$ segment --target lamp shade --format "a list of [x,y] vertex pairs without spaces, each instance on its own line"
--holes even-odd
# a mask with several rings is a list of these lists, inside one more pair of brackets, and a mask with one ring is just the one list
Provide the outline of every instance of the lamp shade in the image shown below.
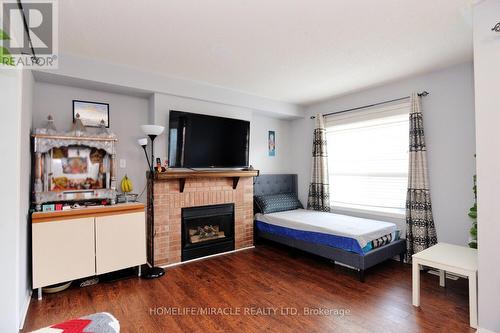
[[164,130],[164,126],[154,125],[141,125],[141,128],[143,132],[147,135],[160,135]]
[[147,142],[147,138],[142,138],[138,139],[138,141],[139,145],[143,146],[147,146],[148,140]]

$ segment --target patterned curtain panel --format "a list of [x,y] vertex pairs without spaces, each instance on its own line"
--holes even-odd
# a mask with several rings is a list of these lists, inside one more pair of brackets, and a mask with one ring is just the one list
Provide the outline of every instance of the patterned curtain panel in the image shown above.
[[321,114],[317,114],[315,118],[316,120],[316,125],[314,131],[313,145],[312,168],[311,182],[309,188],[309,192],[307,205],[307,209],[329,212],[330,210],[329,190],[328,173],[327,143],[326,136],[326,132],[324,124],[324,118]]
[[409,118],[409,168],[407,198],[406,202],[407,250],[408,262],[411,262],[411,255],[419,252],[437,243],[437,237],[433,218],[429,186],[426,155],[426,148],[424,136],[423,118],[420,106],[420,97],[414,92],[411,97],[411,110]]

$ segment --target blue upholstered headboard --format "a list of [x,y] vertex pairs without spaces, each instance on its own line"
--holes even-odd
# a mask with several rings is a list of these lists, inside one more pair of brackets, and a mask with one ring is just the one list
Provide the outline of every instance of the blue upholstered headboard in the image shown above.
[[292,192],[297,194],[297,174],[263,174],[255,177],[254,188],[254,195],[276,194],[283,193],[288,193]]

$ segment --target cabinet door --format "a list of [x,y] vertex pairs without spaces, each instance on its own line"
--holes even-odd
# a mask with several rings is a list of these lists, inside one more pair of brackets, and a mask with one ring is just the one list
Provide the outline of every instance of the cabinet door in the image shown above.
[[96,266],[97,274],[101,274],[121,269],[144,264],[146,261],[146,243],[145,212],[134,213],[96,217]]
[[89,276],[95,275],[95,265],[94,218],[82,218],[50,222],[32,223],[33,288],[37,288]]

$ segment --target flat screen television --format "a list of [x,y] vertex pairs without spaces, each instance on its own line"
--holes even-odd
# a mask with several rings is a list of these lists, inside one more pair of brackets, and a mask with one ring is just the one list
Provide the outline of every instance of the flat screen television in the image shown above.
[[240,168],[249,166],[249,149],[250,127],[249,121],[177,111],[170,111],[169,118],[169,149],[168,154],[170,167],[185,168]]

